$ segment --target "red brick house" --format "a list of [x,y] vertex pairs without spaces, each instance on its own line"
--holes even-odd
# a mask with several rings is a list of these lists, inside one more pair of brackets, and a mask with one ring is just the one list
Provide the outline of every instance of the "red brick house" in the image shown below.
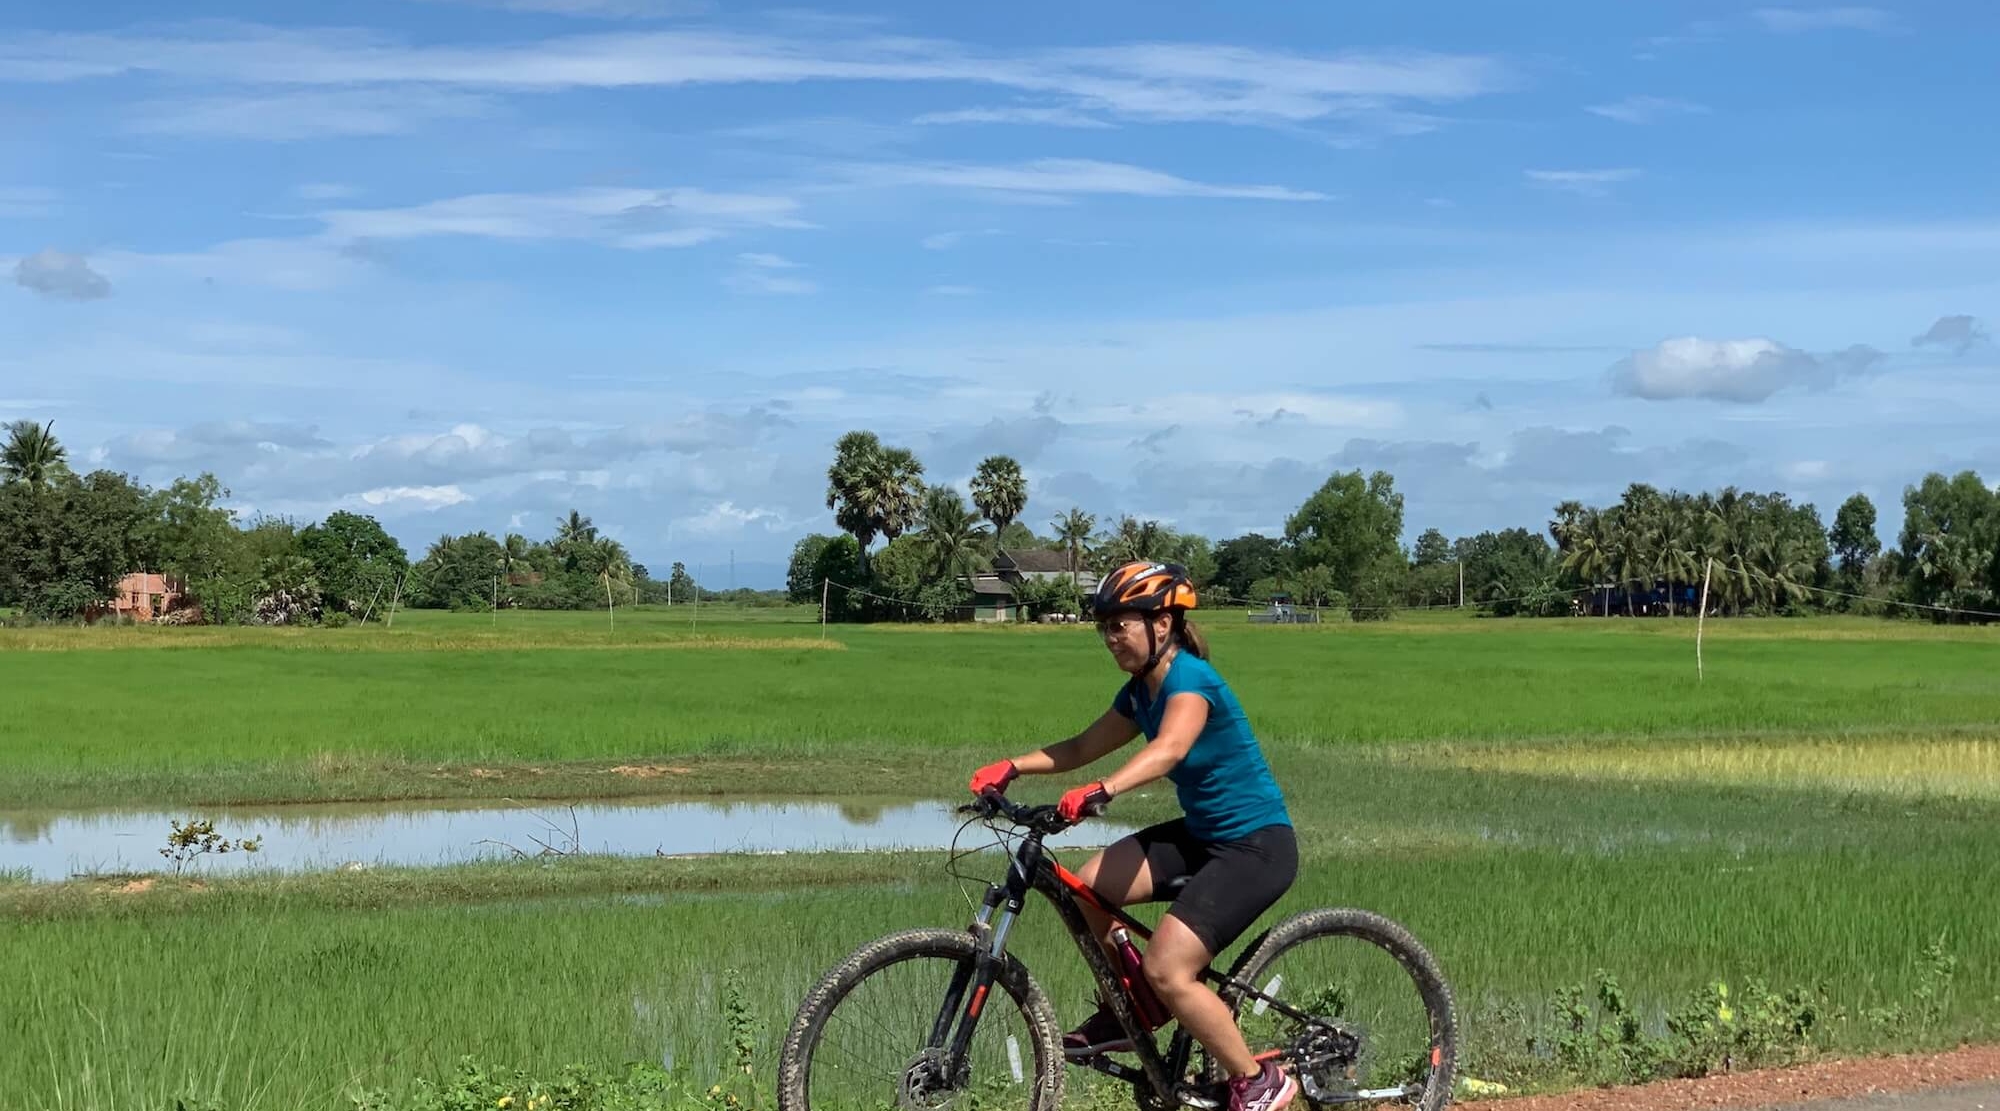
[[185,584],[176,578],[152,572],[133,572],[123,577],[116,586],[116,594],[103,612],[128,616],[136,621],[151,621],[169,613],[193,609],[196,603],[185,592]]

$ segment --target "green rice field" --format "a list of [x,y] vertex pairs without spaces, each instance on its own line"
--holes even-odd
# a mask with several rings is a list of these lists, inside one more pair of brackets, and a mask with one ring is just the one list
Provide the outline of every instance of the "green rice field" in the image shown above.
[[[1649,1028],[1712,981],[1824,992],[1815,1047],[1853,1053],[2000,1037],[2000,631],[1850,620],[1709,622],[1697,679],[1692,621],[1409,619],[1368,626],[1273,627],[1211,615],[1215,661],[1245,702],[1288,795],[1304,852],[1300,882],[1267,918],[1316,905],[1365,906],[1401,920],[1429,944],[1457,989],[1472,1063],[1519,1086],[1583,1082],[1522,1066],[1552,1034],[1551,996],[1609,971]],[[44,1108],[347,1108],[364,1089],[399,1096],[465,1057],[553,1076],[564,1065],[668,1064],[700,1088],[725,1068],[725,983],[738,982],[766,1077],[781,1030],[812,978],[862,940],[905,925],[962,925],[977,889],[947,874],[943,851],[672,860],[589,857],[237,878],[122,874],[40,884],[0,875],[0,1105]],[[604,615],[399,615],[396,626],[302,631],[117,629],[0,631],[0,811],[108,804],[189,808],[228,801],[622,794],[954,798],[977,763],[1067,735],[1106,705],[1119,678],[1088,628],[819,627],[810,613],[688,615],[679,608]],[[1088,1008],[1081,967],[1050,914],[1029,912],[1013,941],[1069,1023]],[[1134,824],[1173,814],[1171,791],[1159,784],[1118,801],[1112,817]],[[1047,802],[1067,783],[1029,779],[1015,795]]]

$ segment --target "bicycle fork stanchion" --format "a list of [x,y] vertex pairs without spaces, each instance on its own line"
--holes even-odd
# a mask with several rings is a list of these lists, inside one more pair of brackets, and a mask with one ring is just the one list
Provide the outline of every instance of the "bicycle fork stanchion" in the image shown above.
[[1012,864],[1006,885],[989,885],[981,910],[970,927],[978,943],[971,966],[963,966],[956,972],[932,1032],[931,1045],[940,1048],[954,1018],[960,1014],[960,1002],[968,985],[971,989],[970,1002],[966,1004],[944,1056],[945,1080],[951,1087],[959,1086],[968,1070],[966,1058],[974,1031],[997,976],[1012,925],[1024,908],[1029,885],[1027,878],[1040,861],[1039,852],[1034,850],[1035,862],[1024,870],[1024,862],[1017,858]]

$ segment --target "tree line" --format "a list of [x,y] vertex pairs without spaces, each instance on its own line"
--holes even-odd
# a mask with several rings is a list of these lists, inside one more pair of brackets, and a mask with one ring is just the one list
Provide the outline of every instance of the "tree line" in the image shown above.
[[[1776,492],[1683,492],[1634,483],[1612,504],[1558,503],[1546,523],[1451,538],[1431,527],[1403,546],[1405,502],[1387,471],[1334,473],[1287,517],[1279,536],[1250,533],[1218,541],[1132,514],[1104,520],[1074,505],[1031,527],[1025,476],[1016,460],[998,453],[981,461],[966,491],[929,482],[915,452],[860,429],[840,437],[827,472],[825,501],[840,532],[804,536],[792,551],[785,592],[794,603],[827,602],[833,620],[950,619],[970,612],[972,579],[990,570],[1000,549],[1059,551],[1072,579],[1029,580],[1014,589],[1030,614],[1079,610],[1078,580],[1132,558],[1181,562],[1212,599],[1229,604],[1287,601],[1374,620],[1406,607],[1468,604],[1499,615],[1663,615],[1689,612],[1706,577],[1712,614],[1927,612],[1941,621],[2000,611],[2000,494],[1973,472],[1928,475],[1903,491],[1904,522],[1895,547],[1882,546],[1873,503],[1856,493],[1825,524],[1816,507]],[[538,540],[518,532],[442,535],[416,560],[370,516],[340,510],[310,524],[262,515],[240,522],[219,479],[206,473],[153,490],[111,469],[76,474],[50,426],[16,420],[0,446],[0,604],[47,618],[71,618],[105,604],[129,571],[161,571],[179,581],[208,622],[339,623],[394,605],[478,610],[499,607],[576,609],[650,602],[761,598],[759,591],[707,591],[677,562],[662,580],[574,510]]]
[[601,535],[591,519],[572,510],[541,540],[512,531],[498,538],[486,532],[441,536],[414,561],[374,517],[342,510],[310,523],[260,514],[244,522],[220,504],[230,493],[213,474],[178,478],[164,488],[150,489],[127,475],[104,469],[76,474],[51,426],[20,420],[9,425],[0,452],[0,603],[41,619],[70,619],[100,610],[115,597],[120,579],[134,571],[160,572],[179,584],[189,605],[166,620],[197,619],[211,623],[341,624],[398,606],[482,610],[494,608],[586,609],[639,602],[714,601],[728,595],[701,588],[678,562],[665,580],[655,579],[616,539]]
[[[970,580],[1002,549],[1042,548],[1065,553],[1070,570],[1100,572],[1131,558],[1163,559],[1184,564],[1199,585],[1226,602],[1260,604],[1283,600],[1371,621],[1407,607],[1474,605],[1498,615],[1672,615],[1694,612],[1706,581],[1709,610],[1716,615],[1907,611],[1910,603],[1942,618],[1981,619],[1975,611],[2000,612],[2000,495],[1973,472],[1929,475],[1903,493],[1905,517],[1897,548],[1884,549],[1876,532],[1876,508],[1863,493],[1846,499],[1828,526],[1814,504],[1793,502],[1787,494],[1736,489],[1690,493],[1635,482],[1611,505],[1560,502],[1544,526],[1491,530],[1452,539],[1432,527],[1403,547],[1404,501],[1388,471],[1335,473],[1287,517],[1281,535],[1246,534],[1219,541],[1125,514],[1100,531],[1098,518],[1074,506],[1050,519],[1042,534],[1027,526],[1027,486],[1015,459],[997,454],[980,462],[966,498],[950,485],[928,485],[916,453],[859,429],[840,438],[827,473],[826,503],[841,533],[807,535],[793,548],[787,590],[795,603],[819,602],[827,584],[829,616],[837,620],[961,616],[971,609]],[[1028,582],[1016,587],[1016,600],[1034,612],[1076,609],[1081,599],[1062,582]]]

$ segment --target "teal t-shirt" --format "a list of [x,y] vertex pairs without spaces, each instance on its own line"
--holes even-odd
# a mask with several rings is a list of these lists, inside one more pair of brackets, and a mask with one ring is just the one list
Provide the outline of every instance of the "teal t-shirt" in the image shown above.
[[1159,734],[1166,702],[1177,693],[1197,693],[1210,704],[1206,724],[1188,753],[1167,776],[1174,784],[1190,835],[1208,842],[1233,841],[1272,824],[1291,824],[1284,800],[1241,707],[1228,686],[1209,662],[1183,650],[1173,656],[1156,701],[1139,678],[1129,680],[1114,699],[1113,710],[1137,723],[1149,741]]

